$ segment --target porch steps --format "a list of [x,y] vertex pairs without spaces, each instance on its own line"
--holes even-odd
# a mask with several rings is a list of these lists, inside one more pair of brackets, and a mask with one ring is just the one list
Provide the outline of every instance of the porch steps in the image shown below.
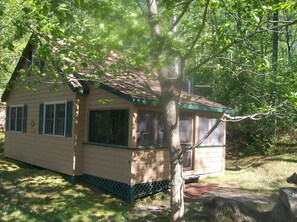
[[189,175],[183,176],[183,178],[186,184],[189,183],[198,183],[200,176],[201,175],[195,174],[193,175]]

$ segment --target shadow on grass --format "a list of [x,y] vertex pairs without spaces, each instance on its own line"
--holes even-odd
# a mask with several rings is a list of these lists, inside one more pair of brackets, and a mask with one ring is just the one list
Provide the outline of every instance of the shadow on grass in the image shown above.
[[102,191],[91,187],[82,183],[74,185],[69,182],[65,176],[47,170],[30,167],[28,165],[15,161],[0,156],[0,214],[3,221],[88,221],[149,221],[158,218],[158,221],[168,221],[169,217],[167,211],[158,212],[136,211],[133,206]]
[[5,143],[4,137],[4,133],[2,132],[0,132],[0,154],[4,152],[4,141]]

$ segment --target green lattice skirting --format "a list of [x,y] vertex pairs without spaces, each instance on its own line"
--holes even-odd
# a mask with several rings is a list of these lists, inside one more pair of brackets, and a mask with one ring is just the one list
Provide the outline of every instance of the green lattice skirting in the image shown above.
[[85,174],[83,177],[83,180],[88,183],[102,189],[107,191],[112,194],[121,198],[127,201],[132,202],[137,199],[154,194],[161,191],[168,189],[170,185],[170,180],[154,181],[155,182],[137,184],[133,186],[123,183],[103,178],[95,176]]

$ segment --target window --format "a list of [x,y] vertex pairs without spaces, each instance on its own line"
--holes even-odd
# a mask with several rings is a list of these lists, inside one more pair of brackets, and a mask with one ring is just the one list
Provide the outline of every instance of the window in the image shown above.
[[27,105],[12,105],[14,106],[9,106],[7,107],[6,120],[6,127],[8,131],[25,132],[26,132],[27,118]]
[[66,108],[66,104],[64,103],[59,103],[55,104],[45,104],[45,112],[44,117],[45,115],[44,122],[44,134],[57,135],[59,135],[64,136],[65,132]]
[[[217,119],[213,118],[199,117],[199,121],[198,138],[200,142],[202,139],[216,123],[217,121]],[[221,122],[217,127],[209,136],[201,145],[222,145],[223,143],[223,126]]]
[[164,116],[162,112],[152,111],[139,111],[138,113],[137,126],[137,146],[162,146],[167,144],[167,135],[165,127],[165,120]]
[[108,144],[119,145],[128,145],[128,118],[129,120],[128,110],[96,110],[94,111],[90,111],[89,116],[89,142],[96,143]]
[[40,104],[39,113],[39,134],[53,135],[71,137],[72,133],[72,109],[73,103],[72,101],[68,101],[66,102],[60,102]]

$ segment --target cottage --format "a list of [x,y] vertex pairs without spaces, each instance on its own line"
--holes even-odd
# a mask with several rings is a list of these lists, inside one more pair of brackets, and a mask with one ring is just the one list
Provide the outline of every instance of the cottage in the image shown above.
[[[79,177],[90,183],[108,191],[122,198],[130,201],[159,191],[168,188],[170,179],[169,164],[169,152],[166,146],[166,130],[163,124],[163,116],[155,94],[160,90],[156,81],[139,78],[140,73],[127,72],[125,78],[109,76],[105,74],[99,86],[90,81],[83,81],[73,75],[68,78],[67,84],[59,83],[59,87],[53,91],[49,89],[52,83],[48,81],[43,81],[35,85],[35,92],[27,90],[27,82],[34,76],[28,76],[26,80],[20,80],[19,71],[29,66],[32,55],[32,47],[29,43],[24,50],[22,55],[2,96],[2,101],[6,102],[7,111],[6,120],[6,129],[5,156],[38,166],[69,175],[74,179]],[[188,146],[199,141],[225,112],[231,112],[229,108],[201,97],[183,92],[181,106],[180,125],[181,145]],[[221,123],[217,128],[200,147],[187,152],[184,157],[184,175],[217,175],[224,173],[225,163],[225,142],[226,128],[225,123]],[[149,85],[152,90],[148,91],[145,85]]]

